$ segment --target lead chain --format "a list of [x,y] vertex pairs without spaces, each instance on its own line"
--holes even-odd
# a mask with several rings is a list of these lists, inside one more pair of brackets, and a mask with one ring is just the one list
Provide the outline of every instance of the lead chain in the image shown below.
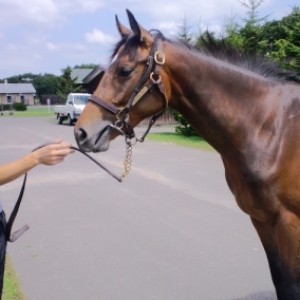
[[132,161],[132,146],[131,141],[130,139],[126,139],[126,153],[124,163],[124,171],[120,178],[124,179],[127,176],[131,169]]

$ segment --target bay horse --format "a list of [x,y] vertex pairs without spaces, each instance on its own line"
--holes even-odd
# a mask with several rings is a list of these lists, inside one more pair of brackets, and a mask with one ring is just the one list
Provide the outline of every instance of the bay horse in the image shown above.
[[294,77],[277,74],[262,66],[255,71],[247,67],[250,63],[245,61],[237,65],[223,59],[219,59],[208,53],[188,47],[182,43],[167,39],[160,31],[148,31],[139,24],[131,12],[127,10],[130,28],[121,24],[116,15],[116,24],[121,37],[113,52],[110,64],[76,124],[74,129],[75,139],[80,149],[87,152],[99,152],[108,150],[110,141],[120,134],[125,134],[127,142],[134,138],[134,127],[146,118],[152,116],[151,123],[169,106],[182,114],[193,127],[220,155],[224,164],[226,181],[239,206],[250,218],[258,234],[266,253],[274,286],[279,300],[300,300],[300,85]]

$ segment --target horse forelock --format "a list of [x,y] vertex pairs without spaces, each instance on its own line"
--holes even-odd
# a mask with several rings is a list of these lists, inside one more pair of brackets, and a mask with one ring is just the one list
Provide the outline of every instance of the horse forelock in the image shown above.
[[140,44],[140,42],[139,38],[135,35],[130,35],[130,36],[122,38],[115,46],[115,47],[111,56],[111,61],[114,59],[119,52],[122,47],[123,54],[128,55],[129,55],[129,59],[133,60],[135,58],[137,49]]
[[[110,59],[111,61],[115,59],[116,56],[122,47],[123,54],[128,55],[131,60],[135,59],[137,49],[141,44],[140,38],[138,36],[134,35],[130,35],[122,38],[115,46]],[[159,30],[154,29],[149,31],[152,34],[158,34],[160,38],[164,41],[164,40],[168,40],[165,37]]]

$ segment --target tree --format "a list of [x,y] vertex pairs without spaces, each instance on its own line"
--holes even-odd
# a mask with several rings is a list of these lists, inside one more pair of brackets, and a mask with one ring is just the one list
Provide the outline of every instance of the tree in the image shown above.
[[177,36],[177,37],[181,42],[189,44],[192,42],[193,36],[191,33],[191,27],[189,23],[188,22],[186,15],[185,15],[182,21],[182,23],[183,24],[179,25],[179,30]]
[[258,9],[264,0],[245,0],[240,2],[245,8],[246,6],[248,18],[244,19],[245,25],[244,27],[240,29],[240,35],[242,38],[242,46],[244,51],[248,53],[253,54],[258,53],[258,44],[260,43],[261,23],[266,21],[267,17],[259,18]]
[[260,22],[265,20],[266,18],[267,17],[259,18],[258,15],[258,9],[260,6],[264,1],[265,0],[242,0],[244,1],[239,1],[242,5],[248,9],[247,12],[248,18],[244,20],[246,23],[255,24],[260,23]]
[[75,64],[74,69],[93,69],[97,67],[99,65],[91,63],[90,64],[86,64],[76,65]]
[[279,21],[274,21],[266,23],[262,28],[260,36],[260,45],[262,52],[266,54],[270,58],[276,62],[284,68],[295,71],[300,75],[300,11],[299,7],[294,7],[292,10],[291,14],[290,14]]
[[57,94],[60,98],[62,100],[66,99],[68,94],[72,92],[78,92],[80,91],[80,87],[76,84],[76,78],[72,79],[71,77],[71,73],[72,71],[71,67],[66,67],[68,68],[63,69],[63,74],[60,78],[58,85],[57,92]]
[[[179,124],[179,125],[175,127],[176,132],[184,135],[187,136],[197,135],[197,133],[187,121],[179,112],[173,110],[173,114],[175,119]],[[182,21],[182,23],[179,27],[179,31],[177,35],[178,39],[182,42],[188,45],[192,43],[193,36],[190,31],[191,31],[191,27],[188,22],[186,15],[185,15]]]
[[45,74],[43,75],[39,75],[34,78],[32,82],[36,90],[38,98],[39,97],[40,98],[44,95],[55,95],[58,88],[58,86],[60,79],[59,77],[51,74]]
[[224,26],[225,28],[224,33],[225,31],[225,37],[229,44],[233,47],[237,49],[243,49],[243,39],[241,35],[240,36],[240,31],[241,27],[240,26],[233,16],[232,16],[225,22]]

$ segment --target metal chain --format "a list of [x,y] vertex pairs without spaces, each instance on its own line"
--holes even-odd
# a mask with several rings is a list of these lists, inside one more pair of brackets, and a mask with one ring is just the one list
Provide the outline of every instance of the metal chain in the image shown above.
[[132,146],[131,139],[129,138],[125,138],[126,146],[126,153],[124,163],[124,171],[121,177],[123,179],[128,175],[131,169],[132,161]]

